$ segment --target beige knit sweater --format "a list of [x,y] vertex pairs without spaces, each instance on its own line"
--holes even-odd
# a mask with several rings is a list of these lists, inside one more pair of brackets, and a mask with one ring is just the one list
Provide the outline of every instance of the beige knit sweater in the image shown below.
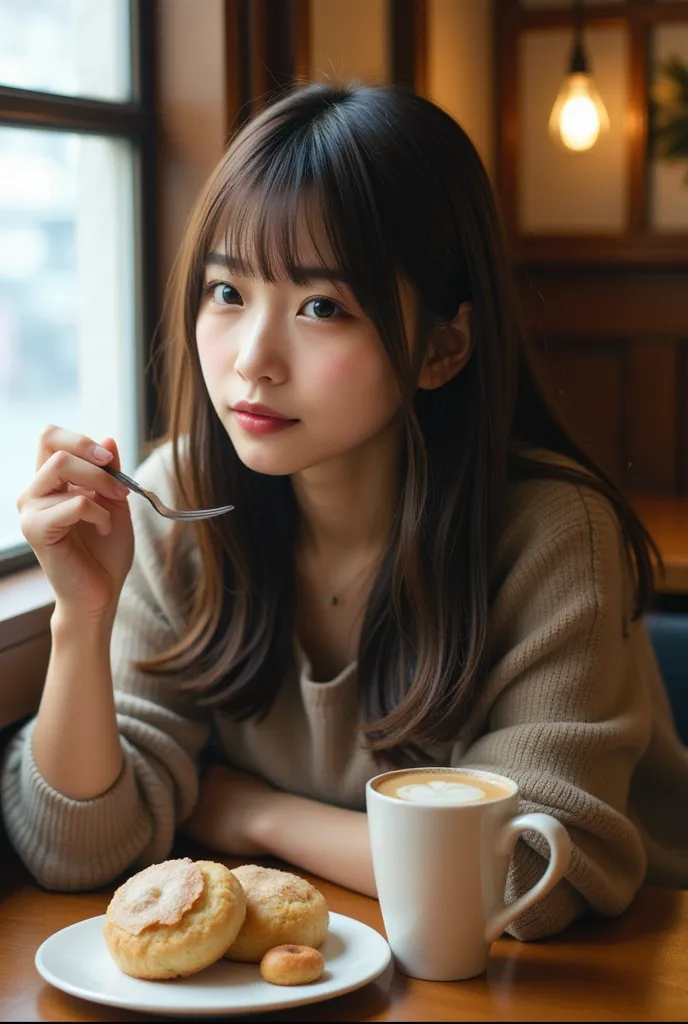
[[[508,930],[521,939],[555,934],[581,913],[616,915],[626,909],[644,879],[679,887],[688,886],[688,753],[677,740],[664,690],[643,625],[631,622],[632,595],[617,523],[606,501],[591,490],[556,481],[532,481],[512,487],[508,523],[498,551],[498,591],[492,608],[490,669],[470,718],[455,740],[432,752],[435,764],[479,767],[505,774],[520,783],[522,811],[551,812],[569,828],[575,848],[567,879]],[[32,721],[12,739],[2,770],[2,809],[10,839],[36,879],[50,889],[83,890],[109,883],[123,872],[169,856],[176,826],[190,814],[198,794],[198,756],[209,743],[233,766],[262,777],[281,790],[363,811],[365,781],[380,770],[358,739],[355,662],[330,682],[316,682],[300,647],[297,673],[286,674],[277,702],[264,722],[236,722],[221,714],[200,713],[189,697],[176,695],[171,684],[133,670],[131,660],[149,655],[178,638],[182,629],[179,598],[162,583],[161,544],[169,525],[135,497],[130,500],[136,535],[136,558],[123,590],[112,640],[112,663],[125,766],[113,789],[93,801],[77,802],[52,789],[39,774],[32,756]],[[544,871],[547,846],[531,832],[517,846],[510,870],[507,896],[511,899],[531,887]],[[172,501],[167,472],[170,452],[161,448],[146,461],[136,477]],[[191,549],[179,557],[195,559]]]

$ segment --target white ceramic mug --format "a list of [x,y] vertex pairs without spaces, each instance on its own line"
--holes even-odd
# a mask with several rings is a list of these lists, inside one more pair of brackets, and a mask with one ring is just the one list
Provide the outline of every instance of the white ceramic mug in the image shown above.
[[[518,815],[519,786],[512,780],[490,772],[446,768],[439,771],[470,776],[506,787],[506,796],[472,803],[416,803],[382,794],[375,787],[385,780],[414,773],[414,769],[383,773],[368,781],[366,789],[367,814],[374,872],[384,924],[397,967],[407,975],[425,980],[452,981],[475,977],[486,969],[490,945],[515,918],[541,900],[567,872],[571,854],[571,840],[565,828],[552,816],[540,813]],[[528,829],[544,835],[550,847],[550,862],[542,878],[525,894],[506,906],[504,898],[509,862],[519,836]],[[437,772],[436,768],[418,768],[415,772]]]

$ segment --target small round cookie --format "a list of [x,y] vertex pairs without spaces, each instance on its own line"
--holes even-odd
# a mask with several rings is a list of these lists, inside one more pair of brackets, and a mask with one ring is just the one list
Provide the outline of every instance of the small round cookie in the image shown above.
[[329,925],[329,912],[323,895],[305,879],[284,871],[249,864],[233,869],[233,873],[240,882],[246,897],[246,917],[235,941],[225,954],[228,959],[245,962],[259,963],[268,950],[281,945],[300,945],[318,948],[325,940]]
[[289,986],[309,984],[319,979],[323,973],[325,961],[321,953],[314,948],[301,945],[281,945],[269,950],[262,959],[260,963],[260,973],[265,981],[276,985]]
[[134,875],[117,889],[107,909],[104,936],[107,947],[117,966],[126,974],[147,980],[162,980],[194,974],[220,959],[237,936],[245,918],[246,901],[241,885],[228,868],[221,864],[209,861],[194,861],[184,858],[152,865]]

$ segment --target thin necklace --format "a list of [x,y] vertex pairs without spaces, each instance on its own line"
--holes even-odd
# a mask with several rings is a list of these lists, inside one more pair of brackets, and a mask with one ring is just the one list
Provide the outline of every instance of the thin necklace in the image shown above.
[[327,601],[328,605],[333,606],[338,606],[343,603],[343,596],[352,584],[365,572],[369,569],[379,556],[377,556],[355,574],[343,587],[339,589],[338,593],[332,593],[328,596]]
[[[346,582],[337,592],[331,592],[326,596],[325,601],[328,606],[336,607],[344,603],[344,596],[354,582],[370,569],[373,565],[381,559],[380,553],[378,553]],[[303,578],[307,578],[309,574],[305,574]]]

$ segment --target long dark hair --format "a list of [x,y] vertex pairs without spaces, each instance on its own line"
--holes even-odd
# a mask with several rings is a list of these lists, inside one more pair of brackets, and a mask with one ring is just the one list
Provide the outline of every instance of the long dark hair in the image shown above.
[[[188,589],[187,630],[180,643],[142,664],[149,671],[172,675],[208,706],[220,707],[236,718],[266,715],[294,658],[295,546],[300,517],[289,477],[260,475],[242,464],[212,406],[201,375],[195,337],[205,259],[222,230],[231,255],[271,282],[281,273],[297,274],[296,223],[306,197],[324,229],[329,248],[379,335],[399,384],[403,407],[402,484],[389,541],[367,605],[360,638],[358,668],[362,730],[370,749],[399,765],[420,758],[430,745],[456,735],[486,669],[492,562],[505,515],[507,488],[513,479],[540,476],[583,483],[605,495],[616,510],[637,584],[636,614],[643,610],[652,586],[648,536],[611,480],[578,448],[550,408],[532,370],[499,221],[487,175],[469,138],[455,121],[428,100],[386,87],[311,85],[289,93],[242,128],[209,181],[191,216],[171,284],[171,328],[167,344],[168,419],[177,494],[187,507],[235,504],[233,514],[196,525],[200,570]],[[466,368],[436,391],[418,390],[418,374],[433,326],[449,323],[464,300],[472,302],[474,347]],[[416,346],[410,347],[404,330],[398,285],[401,278],[411,284],[417,300]],[[527,452],[538,447],[573,459],[580,468],[543,462]],[[175,573],[176,533],[171,534],[167,571]]]

